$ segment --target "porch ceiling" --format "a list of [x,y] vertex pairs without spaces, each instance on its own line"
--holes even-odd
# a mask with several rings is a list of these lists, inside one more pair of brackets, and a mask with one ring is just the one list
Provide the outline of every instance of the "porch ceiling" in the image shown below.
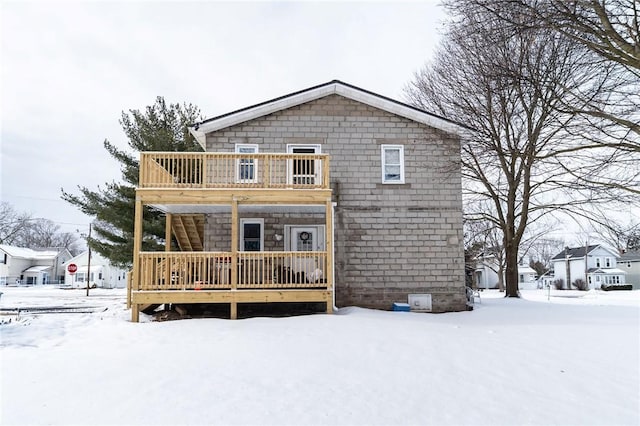
[[[274,213],[289,213],[302,214],[325,213],[325,205],[246,205],[240,204],[238,208],[239,213],[263,213],[267,214]],[[183,204],[171,204],[167,205],[155,204],[150,206],[166,213],[177,214],[210,214],[231,213],[231,205],[205,205]]]

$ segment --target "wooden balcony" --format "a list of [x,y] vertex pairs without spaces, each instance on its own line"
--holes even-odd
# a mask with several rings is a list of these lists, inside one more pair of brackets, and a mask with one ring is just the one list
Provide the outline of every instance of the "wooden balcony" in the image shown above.
[[222,188],[289,189],[329,189],[329,156],[324,154],[311,154],[257,153],[246,154],[230,153],[209,153],[141,152],[139,188],[170,188],[183,189],[187,188],[200,189]]

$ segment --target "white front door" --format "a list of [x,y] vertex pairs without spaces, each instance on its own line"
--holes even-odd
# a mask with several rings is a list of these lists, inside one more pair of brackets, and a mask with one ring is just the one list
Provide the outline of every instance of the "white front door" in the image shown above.
[[290,233],[290,251],[324,251],[324,239],[319,233],[319,226],[306,226],[304,227],[292,226]]
[[[317,226],[289,226],[289,232],[288,247],[289,251],[302,252],[325,251],[324,225]],[[317,256],[312,257],[302,256],[294,256],[289,266],[295,274],[303,271],[308,280],[324,273],[324,265],[317,262]]]

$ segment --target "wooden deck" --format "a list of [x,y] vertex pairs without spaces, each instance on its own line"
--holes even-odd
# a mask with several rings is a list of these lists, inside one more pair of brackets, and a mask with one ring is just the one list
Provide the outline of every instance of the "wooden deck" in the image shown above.
[[[237,303],[278,302],[324,302],[331,313],[333,306],[333,212],[329,182],[329,159],[327,155],[303,154],[169,153],[152,152],[141,153],[139,186],[136,191],[134,254],[134,265],[130,275],[128,303],[132,310],[132,321],[138,322],[140,307],[150,304],[185,303],[230,303],[232,318],[237,318]],[[325,251],[307,251],[239,252],[239,208],[243,205],[321,205],[325,213]],[[179,233],[176,226],[172,228],[172,212],[196,207],[228,205],[231,211],[231,233],[229,237],[229,251],[221,252],[190,251],[186,252],[171,252],[168,247],[165,252],[142,252],[142,211],[144,205],[150,205],[167,212],[166,240],[170,241],[173,234]],[[199,245],[182,242],[181,247],[203,247]],[[202,240],[203,236],[192,230],[191,234]]]

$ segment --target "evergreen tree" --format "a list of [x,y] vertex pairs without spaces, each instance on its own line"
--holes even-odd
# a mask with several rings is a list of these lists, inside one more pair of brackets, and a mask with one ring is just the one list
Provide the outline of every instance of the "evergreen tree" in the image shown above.
[[[167,104],[163,97],[157,97],[154,104],[146,107],[145,111],[135,110],[123,111],[120,123],[133,153],[120,150],[106,139],[103,146],[111,156],[121,163],[122,183],[113,182],[108,183],[94,191],[84,186],[78,186],[79,194],[72,194],[62,189],[62,199],[78,207],[85,214],[96,218],[93,224],[94,235],[88,242],[91,248],[107,258],[116,265],[127,267],[132,264],[134,232],[135,188],[138,184],[139,172],[139,152],[146,151],[194,152],[203,150],[188,130],[187,125],[201,120],[199,109],[191,104]],[[148,251],[160,250],[164,245],[165,229],[165,219],[162,213],[146,206],[143,212],[144,232],[142,244],[143,250]]]

